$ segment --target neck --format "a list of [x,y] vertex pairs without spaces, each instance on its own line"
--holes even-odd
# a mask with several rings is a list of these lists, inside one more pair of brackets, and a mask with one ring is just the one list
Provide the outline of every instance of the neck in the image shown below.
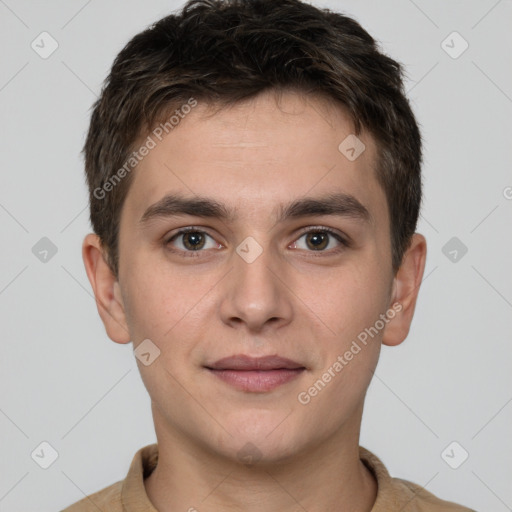
[[299,508],[311,512],[339,511],[370,512],[376,499],[377,485],[375,478],[359,458],[359,432],[360,418],[355,426],[345,425],[343,435],[334,436],[312,450],[303,452],[278,463],[257,463],[248,465],[218,455],[184,437],[158,429],[159,422],[155,414],[155,421],[159,450],[158,466],[144,482],[149,499],[159,512],[195,511],[202,512],[214,512],[228,510],[235,512],[279,512],[295,511]]

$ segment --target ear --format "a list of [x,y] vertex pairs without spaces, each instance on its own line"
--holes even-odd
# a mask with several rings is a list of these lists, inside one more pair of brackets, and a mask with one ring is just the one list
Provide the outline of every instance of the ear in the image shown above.
[[93,289],[98,311],[109,337],[115,342],[124,344],[130,342],[129,330],[127,325],[124,306],[121,295],[118,281],[111,270],[104,256],[104,251],[98,236],[91,233],[86,236],[83,242],[82,249],[82,255],[87,275]]
[[404,341],[408,335],[414,312],[417,298],[424,271],[426,259],[426,241],[423,235],[416,233],[413,236],[409,249],[405,253],[402,263],[395,276],[393,284],[393,290],[390,308],[395,304],[393,308],[397,312],[394,318],[387,324],[383,334],[382,343],[389,346],[394,346],[398,345]]

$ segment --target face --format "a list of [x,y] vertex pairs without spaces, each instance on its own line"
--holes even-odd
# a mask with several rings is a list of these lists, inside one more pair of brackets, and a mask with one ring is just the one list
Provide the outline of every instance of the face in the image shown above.
[[[397,319],[388,313],[396,297],[396,281],[392,271],[389,219],[385,195],[375,178],[376,147],[370,135],[359,135],[366,148],[355,160],[339,149],[340,143],[354,131],[345,113],[322,100],[286,92],[277,104],[274,94],[266,94],[211,115],[201,103],[138,164],[122,211],[119,241],[119,281],[114,283],[114,298],[121,307],[117,322],[125,324],[130,337],[114,334],[114,327],[106,327],[114,341],[133,341],[134,349],[149,338],[152,353],[161,353],[147,366],[137,359],[142,378],[151,398],[157,434],[168,435],[232,458],[239,458],[249,448],[264,460],[276,461],[310,449],[354,429],[360,420],[364,397],[378,359],[382,338]],[[202,201],[188,209],[176,199]]]

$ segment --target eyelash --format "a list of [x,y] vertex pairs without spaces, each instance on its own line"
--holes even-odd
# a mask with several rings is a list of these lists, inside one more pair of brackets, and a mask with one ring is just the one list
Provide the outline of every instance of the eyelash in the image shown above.
[[[327,233],[338,241],[342,245],[336,248],[327,251],[323,250],[317,251],[310,250],[311,255],[315,257],[319,256],[337,254],[350,246],[350,243],[335,231],[325,226],[315,226],[306,228],[300,232],[298,238],[294,242],[298,240],[307,233]],[[201,252],[205,251],[200,249],[201,250],[194,251],[170,248],[170,243],[180,236],[191,232],[204,234],[212,238],[207,232],[194,226],[190,226],[182,229],[169,238],[164,241],[164,246],[170,251],[180,255],[183,257],[198,257]]]

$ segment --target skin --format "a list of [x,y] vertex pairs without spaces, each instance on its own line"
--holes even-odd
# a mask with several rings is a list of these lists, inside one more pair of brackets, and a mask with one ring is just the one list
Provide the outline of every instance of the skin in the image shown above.
[[[285,92],[278,102],[272,92],[212,114],[201,103],[139,163],[122,211],[119,244],[119,280],[111,273],[97,235],[87,234],[83,244],[84,262],[108,336],[117,343],[133,342],[134,348],[148,338],[162,351],[149,367],[136,360],[150,397],[159,451],[159,465],[145,482],[148,497],[160,512],[195,509],[202,511],[285,511],[371,510],[378,490],[375,479],[358,457],[358,444],[365,394],[378,361],[381,345],[399,345],[408,335],[426,259],[426,241],[416,233],[397,273],[392,272],[389,215],[385,196],[375,177],[376,148],[371,135],[359,134],[367,149],[352,163],[337,148],[354,129],[344,111],[320,98]],[[297,378],[269,392],[255,393],[237,390],[210,373],[203,365],[237,353],[255,357],[275,354],[297,361],[307,369]],[[371,219],[367,223],[351,217],[316,215],[276,223],[276,206],[304,197],[319,197],[337,190],[352,195],[368,209]],[[230,222],[187,215],[154,219],[142,226],[139,221],[145,210],[169,192],[210,197],[236,211],[236,218]],[[403,309],[305,406],[297,400],[298,393],[308,390],[350,346],[360,332],[371,326],[395,303]],[[299,229],[324,225],[351,239],[351,245],[345,248],[332,236],[321,253]],[[186,234],[165,245],[173,233],[192,225],[208,234],[202,251],[188,250]],[[250,235],[264,251],[250,264],[236,253],[237,246]],[[249,442],[260,460],[247,466],[237,454]]]

